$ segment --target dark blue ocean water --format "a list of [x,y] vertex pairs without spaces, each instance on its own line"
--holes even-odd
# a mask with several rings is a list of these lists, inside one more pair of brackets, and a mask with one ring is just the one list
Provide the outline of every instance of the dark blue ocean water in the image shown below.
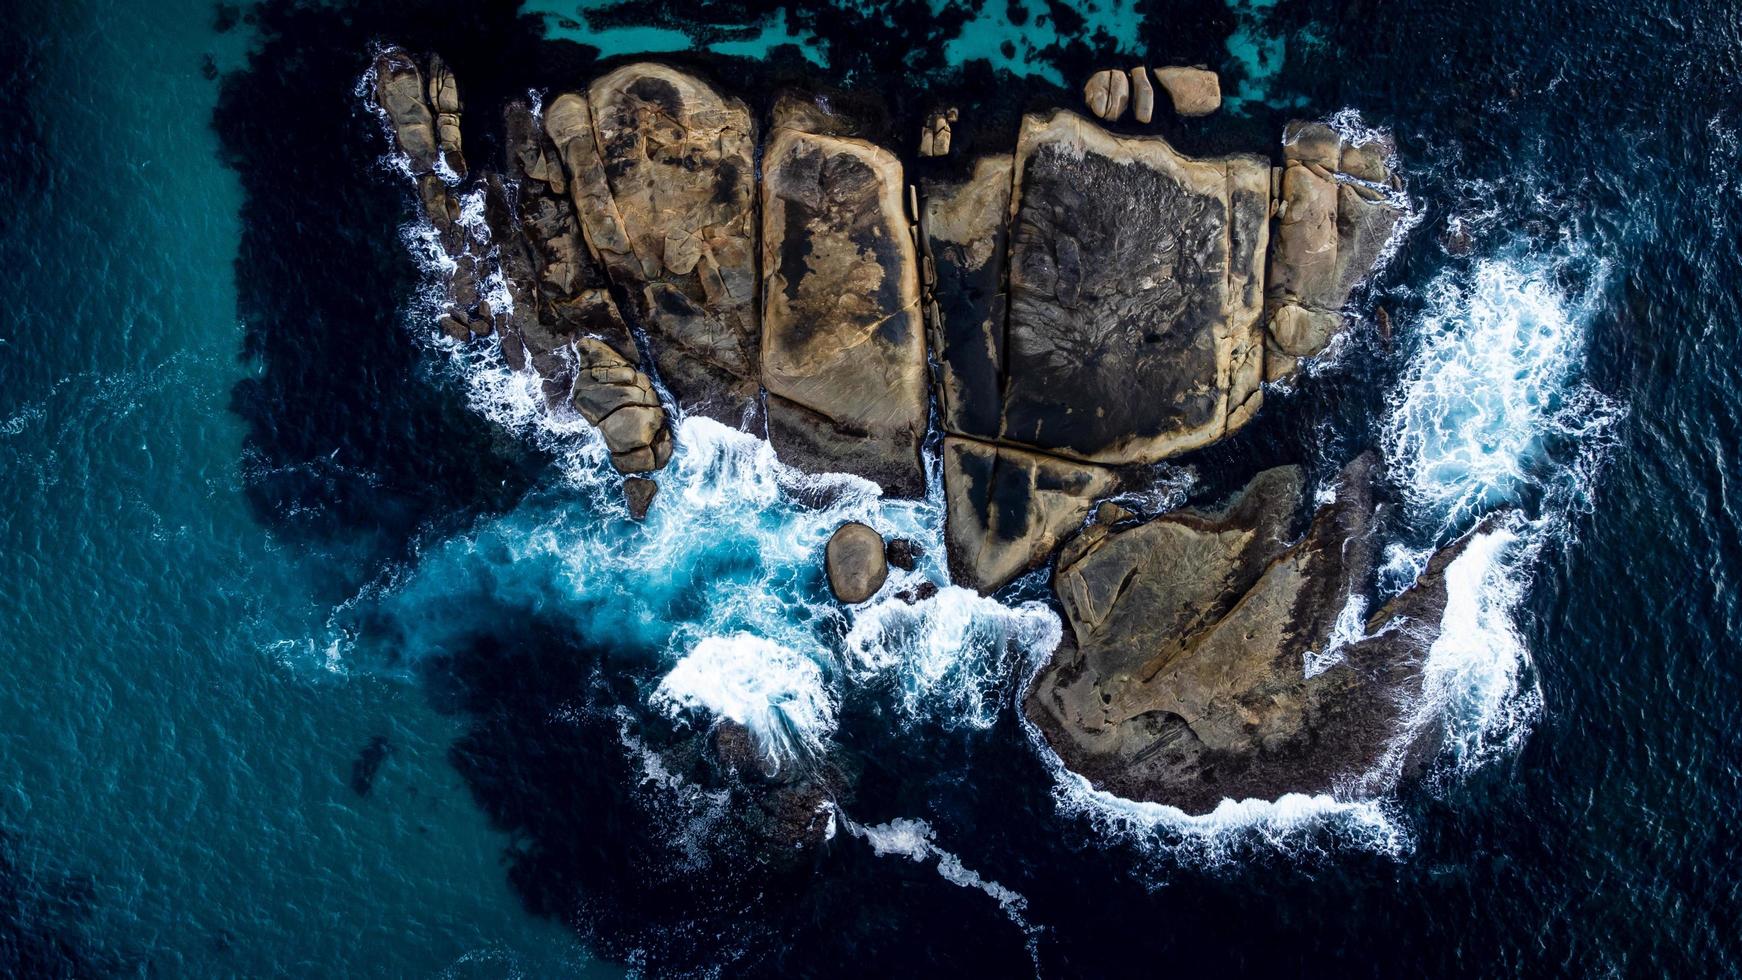
[[[810,7],[759,3],[649,4],[324,4],[20,0],[0,37],[0,264],[8,283],[0,341],[0,974],[194,976],[1042,973],[1733,975],[1742,970],[1742,680],[1738,676],[1739,239],[1742,235],[1742,12],[1711,0],[1648,4],[1098,0],[1094,5],[908,0]],[[815,554],[840,519],[869,517],[928,546],[915,580],[943,583],[939,500],[888,502],[852,479],[797,480],[756,439],[689,419],[649,524],[631,525],[585,424],[546,418],[489,349],[459,350],[432,339],[413,200],[356,88],[376,42],[442,52],[466,91],[469,156],[490,160],[498,139],[484,106],[592,78],[601,58],[651,52],[686,60],[757,101],[790,82],[880,95],[902,148],[933,98],[962,106],[964,150],[1000,149],[1025,106],[1072,104],[1085,72],[1112,62],[1204,62],[1222,70],[1231,101],[1219,117],[1158,127],[1189,152],[1267,147],[1293,115],[1388,132],[1397,144],[1415,220],[1359,308],[1360,326],[1234,440],[1160,468],[1148,508],[1215,497],[1261,466],[1302,461],[1320,479],[1363,448],[1380,448],[1391,471],[1390,578],[1405,582],[1423,553],[1500,508],[1516,515],[1461,573],[1429,677],[1446,749],[1428,777],[1381,801],[1243,801],[1201,819],[1096,797],[1059,770],[1013,710],[1029,667],[1057,634],[1042,575],[988,600],[958,590],[844,613],[827,600]],[[793,758],[826,758],[850,777],[831,843],[799,869],[767,864],[741,832],[745,800],[699,778],[683,747],[716,716],[734,717]]]

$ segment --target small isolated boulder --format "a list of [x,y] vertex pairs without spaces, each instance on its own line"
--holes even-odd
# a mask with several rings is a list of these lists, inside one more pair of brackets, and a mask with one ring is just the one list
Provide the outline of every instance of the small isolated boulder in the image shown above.
[[923,157],[940,157],[949,155],[952,139],[951,121],[957,116],[957,110],[952,108],[933,112],[928,118],[922,130],[919,153]]
[[826,546],[825,561],[827,575],[831,590],[838,601],[848,604],[864,602],[877,593],[887,578],[888,569],[883,538],[872,528],[860,522],[848,522],[840,527],[831,537]]
[[1103,70],[1095,73],[1085,85],[1084,97],[1090,111],[1099,118],[1110,121],[1117,120],[1125,112],[1130,94],[1128,80],[1123,72],[1114,70]]
[[1221,99],[1219,77],[1215,72],[1201,68],[1171,66],[1154,69],[1155,81],[1168,93],[1177,114],[1188,117],[1204,116],[1214,112],[1220,107]]
[[1152,121],[1154,109],[1154,88],[1150,80],[1149,70],[1145,67],[1141,66],[1130,69],[1129,73],[1131,92],[1131,100],[1135,121],[1146,124]]
[[639,521],[644,519],[658,490],[658,483],[645,477],[631,476],[625,479],[623,488],[628,511],[632,519]]

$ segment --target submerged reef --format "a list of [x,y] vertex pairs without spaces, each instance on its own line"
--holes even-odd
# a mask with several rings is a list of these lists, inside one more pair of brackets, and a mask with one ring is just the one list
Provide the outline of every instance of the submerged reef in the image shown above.
[[[1298,466],[1265,470],[1221,510],[1183,509],[1144,519],[1107,499],[1142,486],[1153,464],[1223,441],[1261,413],[1266,384],[1285,381],[1345,330],[1343,310],[1407,214],[1390,146],[1377,137],[1350,138],[1322,123],[1290,122],[1276,160],[1249,152],[1195,159],[1143,127],[1155,110],[1147,69],[1106,73],[1086,96],[1106,125],[1064,108],[1028,111],[1006,147],[952,155],[958,109],[935,106],[913,146],[890,147],[853,101],[794,89],[763,100],[761,112],[686,66],[628,62],[575,89],[531,95],[482,110],[501,114],[501,160],[467,159],[461,83],[439,57],[388,47],[377,55],[365,87],[416,189],[446,276],[441,328],[458,343],[497,343],[511,367],[537,373],[548,405],[571,408],[595,426],[621,474],[647,474],[667,465],[679,418],[702,414],[767,439],[784,462],[807,472],[855,473],[901,498],[926,492],[928,436],[939,436],[948,566],[955,583],[989,594],[1047,563],[1069,628],[1023,699],[1023,711],[1064,763],[1102,790],[1203,814],[1226,798],[1383,791],[1423,753],[1412,709],[1445,603],[1444,573],[1463,541],[1433,557],[1414,586],[1367,616],[1376,573],[1380,464],[1371,453],[1351,461],[1315,509]],[[765,835],[782,846],[813,845],[832,836],[841,773],[763,771],[753,733],[722,721],[696,749],[744,789],[764,788]],[[877,529],[855,524],[829,546],[829,579],[840,602],[865,601],[883,587],[886,558]],[[643,476],[628,476],[637,514],[654,505]],[[1184,68],[1155,73],[1178,108]],[[1135,84],[1138,125],[1118,123]],[[1201,97],[1177,111],[1213,111]]]

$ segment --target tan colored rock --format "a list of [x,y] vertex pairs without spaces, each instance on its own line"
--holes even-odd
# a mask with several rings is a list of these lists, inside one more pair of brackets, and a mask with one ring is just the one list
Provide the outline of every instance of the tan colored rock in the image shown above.
[[414,60],[403,49],[389,48],[378,56],[374,64],[374,102],[386,116],[398,148],[406,157],[412,174],[418,176],[433,173],[439,158],[435,120],[428,101],[422,74]]
[[860,522],[847,522],[830,537],[825,550],[825,569],[831,590],[838,601],[847,604],[856,604],[868,600],[880,590],[887,578],[888,570],[883,539],[876,530]]
[[1085,102],[1090,112],[1095,116],[1103,119],[1108,118],[1108,113],[1112,104],[1114,71],[1102,70],[1094,73],[1085,85],[1084,92]]
[[1008,244],[1013,158],[1008,154],[979,158],[969,179],[959,183],[930,183],[926,189],[923,224],[927,238],[933,297],[929,323],[931,350],[940,363],[937,390],[943,427],[948,431],[991,439],[999,435],[1002,410],[1002,372],[1006,306],[1005,271]]
[[856,473],[878,482],[893,494],[914,495],[925,485],[918,447],[927,424],[927,372],[921,319],[917,254],[904,211],[902,167],[892,153],[862,140],[777,126],[763,159],[763,381],[768,393],[769,436],[784,460],[805,469]]
[[922,131],[919,154],[923,157],[932,157],[947,156],[950,151],[952,137],[951,118],[955,111],[951,109],[932,113],[927,120]]
[[592,83],[584,100],[567,94],[554,99],[546,115],[546,129],[563,158],[574,203],[591,249],[634,302],[636,317],[648,328],[662,376],[685,407],[734,422],[755,399],[759,332],[755,311],[754,130],[748,109],[739,101],[725,98],[697,77],[660,64],[636,63],[619,68]]
[[1129,74],[1132,105],[1135,121],[1146,124],[1152,121],[1154,110],[1154,88],[1151,82],[1149,70],[1145,67],[1140,66],[1130,69]]
[[1172,805],[1194,814],[1208,812],[1224,799],[1275,799],[1286,793],[1378,792],[1396,777],[1418,733],[1405,712],[1421,695],[1421,665],[1438,632],[1446,601],[1445,571],[1469,539],[1439,553],[1417,584],[1366,621],[1362,636],[1347,637],[1347,609],[1359,611],[1377,556],[1374,538],[1376,459],[1365,455],[1343,471],[1333,502],[1320,507],[1303,539],[1290,544],[1288,528],[1302,494],[1299,471],[1291,467],[1261,473],[1229,507],[1215,512],[1187,510],[1106,535],[1060,570],[1054,581],[1072,633],[1028,693],[1024,710],[1064,762],[1099,788],[1128,798]]
[[1155,81],[1168,93],[1176,114],[1187,117],[1203,116],[1214,112],[1220,107],[1221,99],[1219,77],[1215,72],[1200,68],[1190,67],[1170,66],[1154,69]]
[[1006,324],[996,373],[954,362],[951,349],[943,352],[961,384],[976,386],[959,404],[998,403],[1000,411],[996,432],[963,431],[1076,459],[1110,465],[1155,461],[1218,441],[1250,418],[1261,402],[1263,281],[1261,264],[1268,237],[1268,163],[1253,156],[1196,159],[1180,155],[1158,136],[1119,137],[1070,112],[1025,118],[1018,144]]
[[572,345],[578,361],[570,403],[591,424],[598,428],[611,454],[612,465],[624,474],[645,472],[660,468],[671,458],[672,442],[664,411],[648,378],[613,348],[599,340],[583,336]]
[[1122,118],[1129,103],[1130,88],[1127,76],[1122,71],[1110,71],[1107,111],[1105,119],[1109,121],[1117,121]]
[[1293,122],[1286,128],[1276,231],[1269,261],[1267,292],[1267,378],[1274,381],[1293,373],[1300,360],[1321,353],[1344,327],[1342,310],[1354,290],[1374,269],[1403,213],[1388,196],[1396,181],[1386,162],[1392,148],[1378,141],[1348,146],[1334,130],[1320,123]]
[[946,498],[946,539],[951,577],[958,584],[989,593],[1044,563],[1063,538],[1082,525],[1096,499],[1113,491],[1119,483],[1114,473],[1104,468],[951,435],[944,440],[943,457]]

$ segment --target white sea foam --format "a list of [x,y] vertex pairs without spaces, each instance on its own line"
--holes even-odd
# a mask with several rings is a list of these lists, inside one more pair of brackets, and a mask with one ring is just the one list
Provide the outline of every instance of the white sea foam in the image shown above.
[[1517,503],[1528,490],[1551,486],[1568,474],[1567,458],[1556,464],[1556,444],[1581,452],[1601,445],[1620,415],[1618,406],[1580,381],[1587,321],[1600,291],[1604,266],[1597,262],[1580,293],[1570,299],[1557,278],[1570,270],[1564,257],[1539,256],[1479,261],[1469,273],[1446,272],[1427,288],[1428,309],[1413,329],[1419,347],[1401,384],[1391,397],[1391,419],[1385,433],[1386,456],[1417,510],[1436,515],[1449,526],[1467,526],[1474,517],[1503,504]]
[[1437,637],[1425,661],[1422,699],[1416,710],[1418,724],[1444,724],[1446,732],[1444,759],[1452,772],[1462,773],[1516,750],[1541,710],[1541,694],[1529,672],[1529,655],[1512,617],[1528,583],[1529,565],[1535,551],[1509,527],[1478,535],[1445,570],[1447,601]]
[[652,698],[653,704],[675,714],[698,708],[745,726],[754,734],[770,762],[778,767],[821,752],[835,725],[835,704],[820,669],[812,659],[747,632],[724,637],[712,636],[703,639],[673,667],[660,683]]
[[1364,637],[1367,606],[1367,598],[1357,593],[1351,593],[1336,618],[1324,649],[1319,651],[1309,650],[1304,653],[1304,675],[1308,680],[1342,661],[1345,648]]
[[1021,651],[1056,648],[1063,630],[1058,617],[1042,602],[1026,602],[1011,608],[966,588],[947,586],[931,597],[911,604],[894,596],[858,610],[844,643],[845,659],[850,671],[863,680],[882,675],[895,677],[899,709],[906,718],[931,717],[941,719],[946,727],[989,728],[995,721],[1013,665],[1025,659]]
[[850,834],[867,842],[879,857],[901,857],[917,863],[935,858],[937,873],[952,884],[981,891],[996,901],[1008,917],[1027,934],[1029,951],[1038,972],[1038,941],[1041,930],[1026,919],[1027,900],[1017,892],[995,881],[989,881],[965,865],[957,855],[936,845],[936,831],[924,819],[896,818],[882,824],[866,826],[847,818],[845,825]]

